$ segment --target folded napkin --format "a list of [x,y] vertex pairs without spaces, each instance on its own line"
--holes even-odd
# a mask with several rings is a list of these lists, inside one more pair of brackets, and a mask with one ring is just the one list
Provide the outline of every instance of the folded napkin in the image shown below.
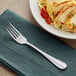
[[[30,23],[16,14],[9,10],[6,10],[0,17],[0,61],[7,66],[16,72],[21,76],[76,76],[76,50],[67,45],[50,34],[49,34],[43,30],[38,28],[34,25],[31,23]],[[4,27],[9,23],[7,22],[11,22],[23,35],[27,37],[28,41],[44,51],[49,54],[67,63],[68,67],[67,69],[62,71],[63,70],[60,70],[53,65],[45,58],[32,48],[26,45],[20,45],[15,42],[6,31]]]

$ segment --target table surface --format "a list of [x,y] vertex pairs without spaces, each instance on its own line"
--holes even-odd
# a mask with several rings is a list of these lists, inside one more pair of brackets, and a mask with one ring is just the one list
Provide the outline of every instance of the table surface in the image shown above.
[[[0,0],[0,14],[4,12],[3,11],[7,10],[5,9],[10,9],[15,12],[21,16],[25,19],[26,19],[31,22],[39,26],[34,19],[30,11],[29,4],[29,0]],[[0,76],[18,76],[13,72],[8,69],[8,68],[3,65],[0,64]],[[62,40],[74,48],[76,48],[76,40],[71,40],[59,38],[60,39]]]

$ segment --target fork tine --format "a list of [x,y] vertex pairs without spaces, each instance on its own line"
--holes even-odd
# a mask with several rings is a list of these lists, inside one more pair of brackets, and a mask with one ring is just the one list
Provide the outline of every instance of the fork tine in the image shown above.
[[9,29],[16,35],[17,38],[19,35],[15,30],[16,29],[12,29],[14,28],[10,26],[12,25],[8,25]]
[[12,25],[9,21],[9,25],[15,30],[18,35],[23,35]]
[[14,32],[10,26],[7,26],[8,29],[15,38],[17,38],[18,37],[15,32]]
[[13,39],[16,39],[16,37],[12,31],[7,27],[4,29],[6,29],[9,34],[10,34]]

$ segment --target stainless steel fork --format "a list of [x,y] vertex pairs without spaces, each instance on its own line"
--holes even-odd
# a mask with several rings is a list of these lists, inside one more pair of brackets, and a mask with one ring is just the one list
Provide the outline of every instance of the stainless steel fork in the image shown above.
[[67,68],[67,64],[60,60],[55,58],[52,56],[46,53],[35,46],[27,41],[27,39],[14,27],[9,21],[9,25],[8,25],[5,27],[8,32],[15,41],[20,44],[25,44],[30,46],[40,53],[42,55],[52,63],[57,67],[60,69],[66,69]]

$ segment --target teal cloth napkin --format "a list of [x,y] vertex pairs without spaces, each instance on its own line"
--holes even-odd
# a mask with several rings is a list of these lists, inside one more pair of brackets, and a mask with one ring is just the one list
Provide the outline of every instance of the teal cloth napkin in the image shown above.
[[[7,66],[18,73],[21,76],[76,76],[76,50],[67,45],[61,41],[57,39],[57,38],[41,29],[37,28],[36,26],[31,23],[30,23],[16,14],[9,10],[6,10],[0,17],[0,61]],[[68,67],[66,70],[60,70],[53,65],[45,58],[37,52],[32,48],[26,45],[20,45],[15,42],[6,31],[4,27],[9,23],[7,22],[11,22],[23,35],[27,37],[28,41],[44,51],[49,54],[67,63]]]

